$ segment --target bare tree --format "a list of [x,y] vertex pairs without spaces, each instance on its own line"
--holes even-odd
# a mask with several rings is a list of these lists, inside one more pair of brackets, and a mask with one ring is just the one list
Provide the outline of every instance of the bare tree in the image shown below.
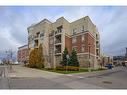
[[13,59],[12,59],[15,52],[13,51],[11,50],[13,49],[10,49],[6,51],[7,56],[6,61],[9,66],[10,66],[10,70],[12,70],[12,67]]

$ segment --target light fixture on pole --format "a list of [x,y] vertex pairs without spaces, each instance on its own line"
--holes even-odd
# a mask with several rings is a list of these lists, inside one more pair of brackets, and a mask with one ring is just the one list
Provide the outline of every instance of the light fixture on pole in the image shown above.
[[67,60],[66,69],[66,73],[67,71],[68,62],[69,58],[69,55],[67,54],[66,56]]

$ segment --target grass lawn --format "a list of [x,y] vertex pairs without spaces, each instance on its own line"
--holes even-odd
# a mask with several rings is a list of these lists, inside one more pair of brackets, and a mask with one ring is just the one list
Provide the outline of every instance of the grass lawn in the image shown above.
[[[88,72],[90,70],[87,68],[80,68],[80,70],[78,71],[67,71],[63,70],[65,71],[53,69],[47,69],[45,68],[41,70],[43,70],[53,72],[64,74],[71,74],[75,73]],[[96,71],[104,70],[106,69],[91,69],[91,72]]]

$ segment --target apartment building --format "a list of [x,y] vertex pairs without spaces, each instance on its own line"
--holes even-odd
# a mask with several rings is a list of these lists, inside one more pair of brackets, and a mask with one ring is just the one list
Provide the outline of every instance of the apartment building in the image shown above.
[[17,61],[19,62],[23,62],[28,61],[28,54],[29,56],[28,49],[28,45],[24,45],[18,48],[17,57]]
[[46,62],[45,61],[45,66],[47,67],[51,67],[56,68],[54,67],[61,65],[59,64],[62,58],[62,53],[66,47],[71,54],[72,49],[75,49],[77,52],[79,62],[81,67],[86,67],[90,66],[92,68],[97,68],[98,66],[98,60],[100,60],[100,38],[99,33],[96,26],[94,25],[88,16],[87,16],[72,22],[67,21],[64,17],[62,17],[58,19],[54,22],[50,22],[49,20],[45,19],[38,23],[30,26],[29,28],[28,26],[28,36],[29,34],[28,41],[28,47],[30,51],[33,48],[38,48],[40,43],[42,44],[43,48],[43,50]]

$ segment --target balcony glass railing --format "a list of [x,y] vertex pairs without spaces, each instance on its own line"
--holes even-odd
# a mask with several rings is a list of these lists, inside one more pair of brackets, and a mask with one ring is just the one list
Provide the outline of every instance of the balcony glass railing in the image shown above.
[[100,45],[96,45],[96,48],[100,48]]
[[96,40],[99,40],[99,37],[96,37]]
[[38,39],[40,37],[38,36],[34,36],[34,39]]
[[34,45],[34,48],[38,48],[38,45]]
[[60,43],[61,43],[61,40],[57,40],[56,39],[55,44]]
[[61,53],[61,50],[59,49],[57,50],[55,50],[55,54],[60,53]]
[[59,34],[62,33],[63,30],[61,29],[56,31],[55,30],[55,34]]

